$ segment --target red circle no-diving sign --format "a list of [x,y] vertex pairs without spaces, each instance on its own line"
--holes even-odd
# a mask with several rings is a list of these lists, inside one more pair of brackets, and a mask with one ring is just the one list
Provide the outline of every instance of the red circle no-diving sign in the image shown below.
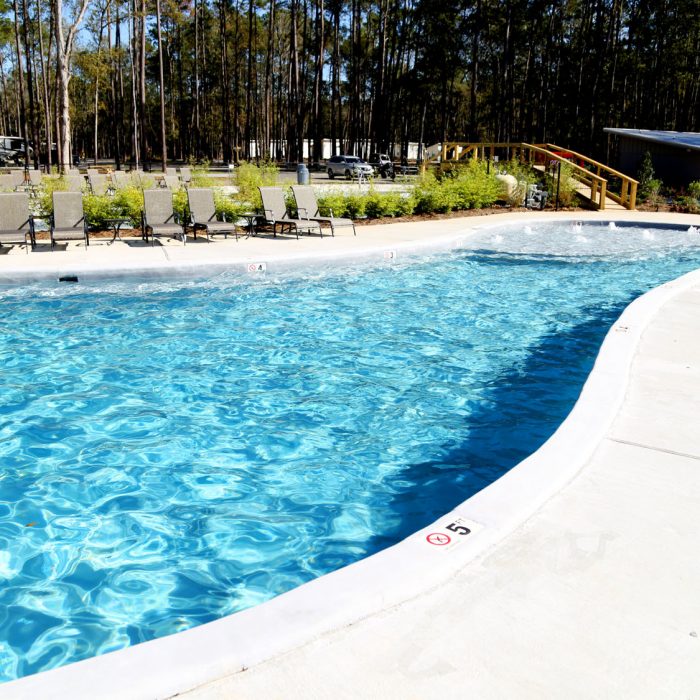
[[450,536],[443,533],[431,533],[425,538],[430,544],[438,546],[445,546],[451,542]]

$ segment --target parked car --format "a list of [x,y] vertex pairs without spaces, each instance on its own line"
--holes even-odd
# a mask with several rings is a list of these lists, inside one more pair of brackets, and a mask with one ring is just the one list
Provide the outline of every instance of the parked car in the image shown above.
[[374,171],[371,165],[361,160],[359,157],[346,155],[339,155],[329,158],[326,166],[329,179],[333,179],[336,176],[344,176],[347,180],[361,176],[368,177],[373,175]]

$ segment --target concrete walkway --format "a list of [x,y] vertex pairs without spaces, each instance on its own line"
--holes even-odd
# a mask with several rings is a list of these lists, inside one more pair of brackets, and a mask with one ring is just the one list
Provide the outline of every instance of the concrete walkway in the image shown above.
[[[557,433],[533,456],[433,525],[382,552],[239,614],[180,633],[0,686],[0,698],[144,698],[185,697],[189,700],[325,699],[608,698],[700,698],[700,435],[696,428],[700,411],[700,271],[636,300],[610,332],[579,402]],[[472,227],[512,222],[527,224],[544,217],[534,214],[360,227],[357,238],[345,234],[332,239],[223,241],[143,250],[118,243],[52,253],[13,253],[0,257],[0,279],[52,278],[62,270],[91,275],[151,270],[166,273],[212,265],[245,268],[251,259],[281,266],[317,259],[370,257],[457,245]],[[591,212],[574,219],[656,221],[700,227],[700,217],[667,214]],[[455,549],[427,545],[425,535],[461,518],[473,531]]]
[[697,430],[700,407],[700,282],[663,305],[642,335],[622,409],[580,474],[517,530],[481,558],[468,564],[450,579],[404,603],[319,638],[301,648],[185,695],[188,700],[282,698],[288,700],[380,698],[385,699],[544,698],[700,698],[700,435]]

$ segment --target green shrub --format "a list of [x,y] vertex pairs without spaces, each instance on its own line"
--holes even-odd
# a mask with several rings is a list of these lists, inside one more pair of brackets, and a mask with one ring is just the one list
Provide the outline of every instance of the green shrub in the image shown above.
[[262,204],[258,188],[262,186],[276,186],[279,172],[276,166],[271,163],[265,163],[259,166],[252,163],[244,162],[237,166],[234,172],[235,183],[238,189],[237,199],[242,202],[248,203],[248,208],[252,208],[258,210],[262,207]]
[[106,220],[112,218],[121,218],[121,212],[115,205],[114,197],[107,195],[84,194],[83,199],[83,206],[84,214],[89,226],[94,228],[101,229],[106,228]]
[[453,208],[459,210],[478,209],[493,205],[500,198],[502,191],[502,185],[496,178],[494,173],[487,173],[486,164],[475,161],[471,161],[468,165],[460,170],[446,186],[451,190],[451,198],[454,203]]
[[352,219],[357,219],[365,217],[365,210],[367,197],[362,194],[352,194],[345,197],[345,216],[346,216]]
[[94,228],[103,229],[107,227],[106,219],[119,218],[129,219],[135,227],[141,224],[141,214],[144,204],[143,191],[134,185],[130,185],[119,190],[113,195],[105,195],[85,194],[83,198],[83,206],[86,219],[89,225]]
[[402,216],[409,216],[414,213],[416,205],[416,200],[412,193],[410,194],[399,194],[396,204],[395,211],[395,215],[399,217]]
[[561,171],[559,177],[556,168],[551,175],[547,174],[546,181],[546,185],[550,195],[550,201],[555,203],[557,195],[557,187],[559,187],[559,205],[563,207],[569,207],[574,205],[577,195],[577,181],[572,177],[573,169],[569,163],[561,163]]
[[416,201],[416,213],[445,213],[454,209],[456,205],[454,194],[449,185],[449,180],[445,178],[440,182],[432,172],[426,172],[419,180],[414,189],[414,194]]
[[183,188],[182,188],[173,193],[173,209],[180,219],[180,221],[184,221],[189,216],[187,191]]
[[221,217],[228,221],[235,221],[242,213],[247,211],[249,207],[243,202],[238,201],[229,195],[224,194],[221,190],[215,190],[214,195],[215,204],[217,216]]
[[365,199],[365,213],[368,218],[397,217],[409,215],[413,213],[415,201],[411,195],[406,196],[402,193],[396,192],[377,192],[371,189]]
[[346,201],[345,196],[341,193],[329,193],[318,196],[319,212],[321,216],[332,216],[341,218],[346,216]]
[[65,191],[67,188],[67,183],[63,177],[43,177],[37,198],[37,213],[48,216],[53,213],[53,203],[52,196],[54,191]]
[[683,196],[676,199],[673,204],[673,210],[685,213],[696,214],[700,214],[700,201],[696,198],[692,196]]
[[141,214],[144,204],[144,200],[143,191],[135,185],[131,184],[117,190],[112,198],[113,202],[111,206],[118,212],[117,217],[130,219],[132,223],[137,226],[140,225],[141,218]]
[[365,213],[368,218],[380,218],[386,216],[391,216],[393,212],[390,207],[388,198],[383,193],[379,193],[372,189],[371,189],[365,197]]
[[206,188],[214,186],[214,180],[209,173],[209,168],[210,164],[208,160],[204,160],[192,166],[191,177],[192,175],[191,186],[193,187]]
[[690,197],[692,197],[700,202],[700,181],[694,181],[689,184],[688,189],[688,193]]
[[661,190],[663,185],[661,179],[653,179],[648,181],[646,187],[646,193],[645,200],[647,204],[656,208],[657,212],[660,206],[663,202],[663,198],[661,194]]
[[651,153],[647,150],[644,154],[637,174],[637,178],[639,182],[638,189],[638,193],[641,199],[646,199],[650,193],[651,184],[654,180],[654,174],[655,175]]

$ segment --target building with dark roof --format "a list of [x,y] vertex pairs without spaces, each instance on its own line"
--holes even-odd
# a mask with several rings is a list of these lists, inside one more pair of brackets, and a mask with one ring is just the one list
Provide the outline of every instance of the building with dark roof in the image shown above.
[[604,131],[617,141],[617,169],[631,176],[636,177],[646,150],[651,154],[655,175],[666,184],[685,188],[691,181],[700,180],[700,133],[616,128],[605,128]]

